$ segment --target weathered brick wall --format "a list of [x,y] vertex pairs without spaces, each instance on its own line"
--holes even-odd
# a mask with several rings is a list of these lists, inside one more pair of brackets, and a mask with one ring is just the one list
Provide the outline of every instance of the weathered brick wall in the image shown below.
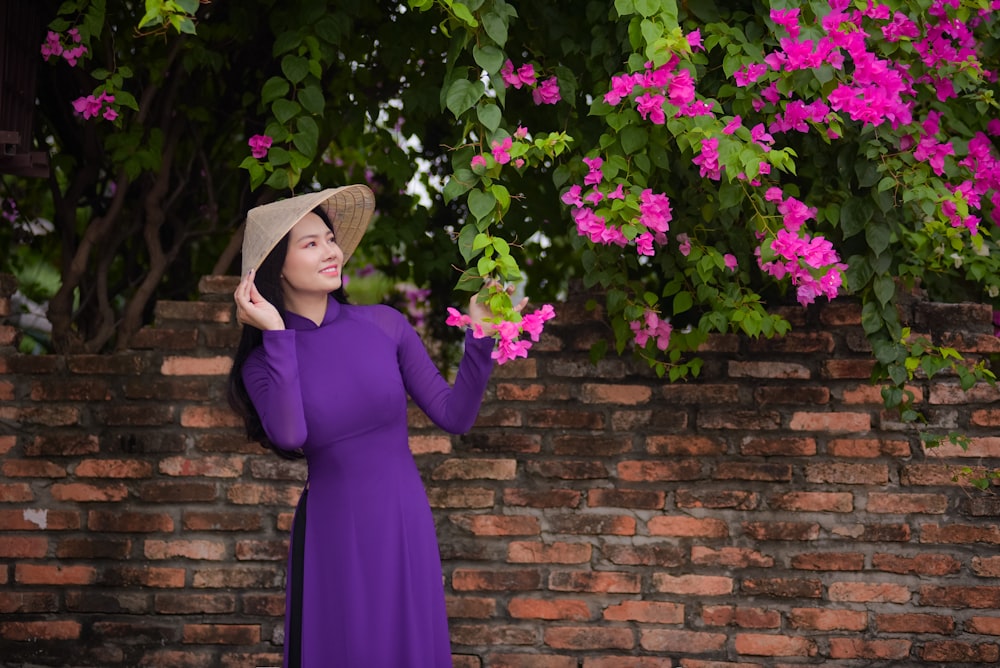
[[[613,357],[591,366],[586,350],[604,327],[574,301],[563,306],[531,358],[497,368],[477,429],[464,437],[447,437],[414,411],[412,442],[438,522],[457,668],[705,668],[803,665],[972,665],[1000,659],[1000,500],[952,482],[958,466],[1000,468],[1000,393],[987,385],[963,394],[952,377],[912,383],[933,431],[959,430],[973,437],[969,451],[946,447],[929,455],[920,449],[918,433],[882,411],[879,390],[867,383],[871,366],[854,304],[838,303],[791,313],[797,329],[782,341],[754,342],[730,335],[712,339],[701,379],[671,386],[641,367]],[[31,357],[14,354],[14,330],[0,326],[0,658],[4,665],[235,667],[274,665],[280,661],[286,536],[305,470],[245,442],[222,397],[236,333],[230,300],[233,278],[209,277],[199,303],[159,303],[154,326],[142,332],[132,351],[112,355]],[[1000,353],[986,306],[918,304],[908,307],[913,326],[971,357]],[[0,315],[10,308],[0,293]]]

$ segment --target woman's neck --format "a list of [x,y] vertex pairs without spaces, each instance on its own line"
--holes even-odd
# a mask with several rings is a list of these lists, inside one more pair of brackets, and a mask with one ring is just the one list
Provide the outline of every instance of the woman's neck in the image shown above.
[[285,294],[284,298],[286,310],[308,319],[315,323],[318,327],[322,323],[325,317],[330,295],[324,294],[310,294],[306,295],[301,293],[294,295]]

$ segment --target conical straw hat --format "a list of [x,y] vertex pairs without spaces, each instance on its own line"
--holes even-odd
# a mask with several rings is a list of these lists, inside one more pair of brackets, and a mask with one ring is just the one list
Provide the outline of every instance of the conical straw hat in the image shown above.
[[257,269],[278,242],[307,214],[317,207],[324,209],[332,223],[337,244],[343,251],[345,263],[355,250],[364,234],[374,212],[375,202],[373,192],[366,185],[356,184],[291,197],[251,209],[247,216],[242,249],[242,274],[247,274],[251,268]]

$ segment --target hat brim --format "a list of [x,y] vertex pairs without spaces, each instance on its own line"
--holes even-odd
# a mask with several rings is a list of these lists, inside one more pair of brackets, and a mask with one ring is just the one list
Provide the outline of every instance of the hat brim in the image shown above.
[[375,202],[373,192],[364,184],[354,184],[312,193],[308,193],[277,201],[251,209],[247,215],[242,248],[242,275],[247,274],[252,269],[257,269],[282,238],[304,217],[318,207],[323,209],[332,224],[337,244],[343,252],[345,263],[356,249],[366,231],[374,212]]

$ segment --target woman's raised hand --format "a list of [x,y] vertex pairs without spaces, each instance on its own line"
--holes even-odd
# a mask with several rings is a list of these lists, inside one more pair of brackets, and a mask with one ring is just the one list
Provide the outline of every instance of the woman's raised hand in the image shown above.
[[[486,319],[494,317],[499,314],[493,312],[488,304],[479,302],[477,295],[473,295],[470,300],[468,308],[468,314],[471,320],[470,324],[473,326],[485,324]],[[525,296],[518,304],[513,306],[514,312],[520,312],[527,304],[529,300]],[[506,287],[506,291],[509,296],[513,294],[516,287],[512,284]],[[498,281],[493,280],[487,284],[487,288],[491,289],[500,285]]]
[[237,321],[244,325],[249,325],[262,330],[280,330],[285,328],[283,320],[276,307],[264,299],[257,289],[254,282],[255,270],[252,270],[241,278],[240,283],[234,293]]

